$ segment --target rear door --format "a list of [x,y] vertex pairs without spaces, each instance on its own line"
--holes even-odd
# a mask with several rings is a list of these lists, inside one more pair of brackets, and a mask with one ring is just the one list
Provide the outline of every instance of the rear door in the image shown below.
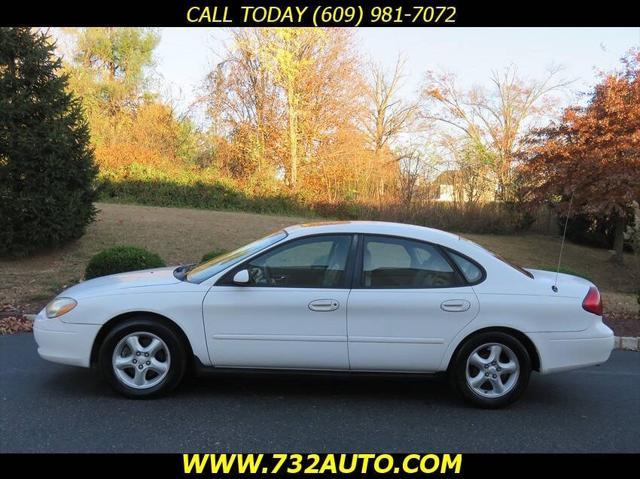
[[355,370],[404,371],[436,371],[449,343],[459,331],[475,317],[478,311],[478,301],[474,292],[442,249],[436,245],[411,239],[377,235],[365,235],[348,304],[348,332],[350,367]]

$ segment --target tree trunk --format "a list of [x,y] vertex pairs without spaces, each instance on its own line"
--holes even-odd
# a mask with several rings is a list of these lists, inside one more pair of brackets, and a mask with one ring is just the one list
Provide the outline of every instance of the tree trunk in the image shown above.
[[295,188],[297,181],[298,153],[297,149],[298,143],[297,105],[294,97],[295,93],[291,91],[291,86],[288,95],[288,117],[290,152],[290,175],[289,182],[291,187]]
[[626,219],[624,215],[617,214],[615,218],[614,243],[613,243],[615,254],[613,258],[614,262],[620,265],[624,264],[623,263],[623,255],[624,237],[624,233],[626,226]]

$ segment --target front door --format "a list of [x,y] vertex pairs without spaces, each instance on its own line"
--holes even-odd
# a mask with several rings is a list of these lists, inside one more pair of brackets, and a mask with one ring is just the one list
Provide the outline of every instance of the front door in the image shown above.
[[[351,255],[352,235],[321,235],[292,240],[250,260],[235,268],[210,289],[203,302],[205,328],[211,361],[216,366],[224,367],[329,369],[334,370],[348,369],[346,317],[348,293],[348,262]],[[232,281],[233,274],[240,269],[248,269],[250,280],[248,285],[234,285]]]
[[386,236],[366,235],[364,239],[361,268],[356,274],[356,285],[350,294],[348,306],[348,330],[350,365],[353,370],[410,371],[436,371],[449,343],[458,332],[475,317],[478,311],[478,302],[475,294],[451,265],[439,248],[431,244],[414,240]]

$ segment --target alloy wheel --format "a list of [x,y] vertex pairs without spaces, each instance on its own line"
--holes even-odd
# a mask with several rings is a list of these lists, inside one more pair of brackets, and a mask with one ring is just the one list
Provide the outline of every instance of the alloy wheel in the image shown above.
[[498,343],[485,343],[475,349],[467,358],[465,371],[467,384],[474,393],[482,397],[491,398],[498,398],[507,394],[516,386],[520,372],[520,365],[516,354],[506,345]]
[[117,343],[112,356],[112,367],[117,378],[122,384],[135,389],[150,389],[164,380],[169,371],[171,363],[171,356],[167,344],[159,337],[152,333],[139,331],[128,334]]

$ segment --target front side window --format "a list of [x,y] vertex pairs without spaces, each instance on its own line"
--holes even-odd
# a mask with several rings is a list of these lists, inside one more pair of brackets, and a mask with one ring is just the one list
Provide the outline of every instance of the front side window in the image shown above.
[[189,271],[186,277],[188,282],[196,283],[200,283],[205,280],[208,279],[234,264],[286,238],[287,233],[283,231],[279,231],[235,250],[221,255],[195,266],[194,268]]
[[347,263],[352,237],[348,235],[323,235],[295,240],[274,249],[256,258],[251,259],[245,266],[249,272],[250,284],[255,286],[288,287],[345,288]]
[[427,243],[401,238],[388,237],[366,236],[364,244],[362,280],[363,287],[368,288],[436,288],[460,286],[460,279],[449,263],[435,246]]

